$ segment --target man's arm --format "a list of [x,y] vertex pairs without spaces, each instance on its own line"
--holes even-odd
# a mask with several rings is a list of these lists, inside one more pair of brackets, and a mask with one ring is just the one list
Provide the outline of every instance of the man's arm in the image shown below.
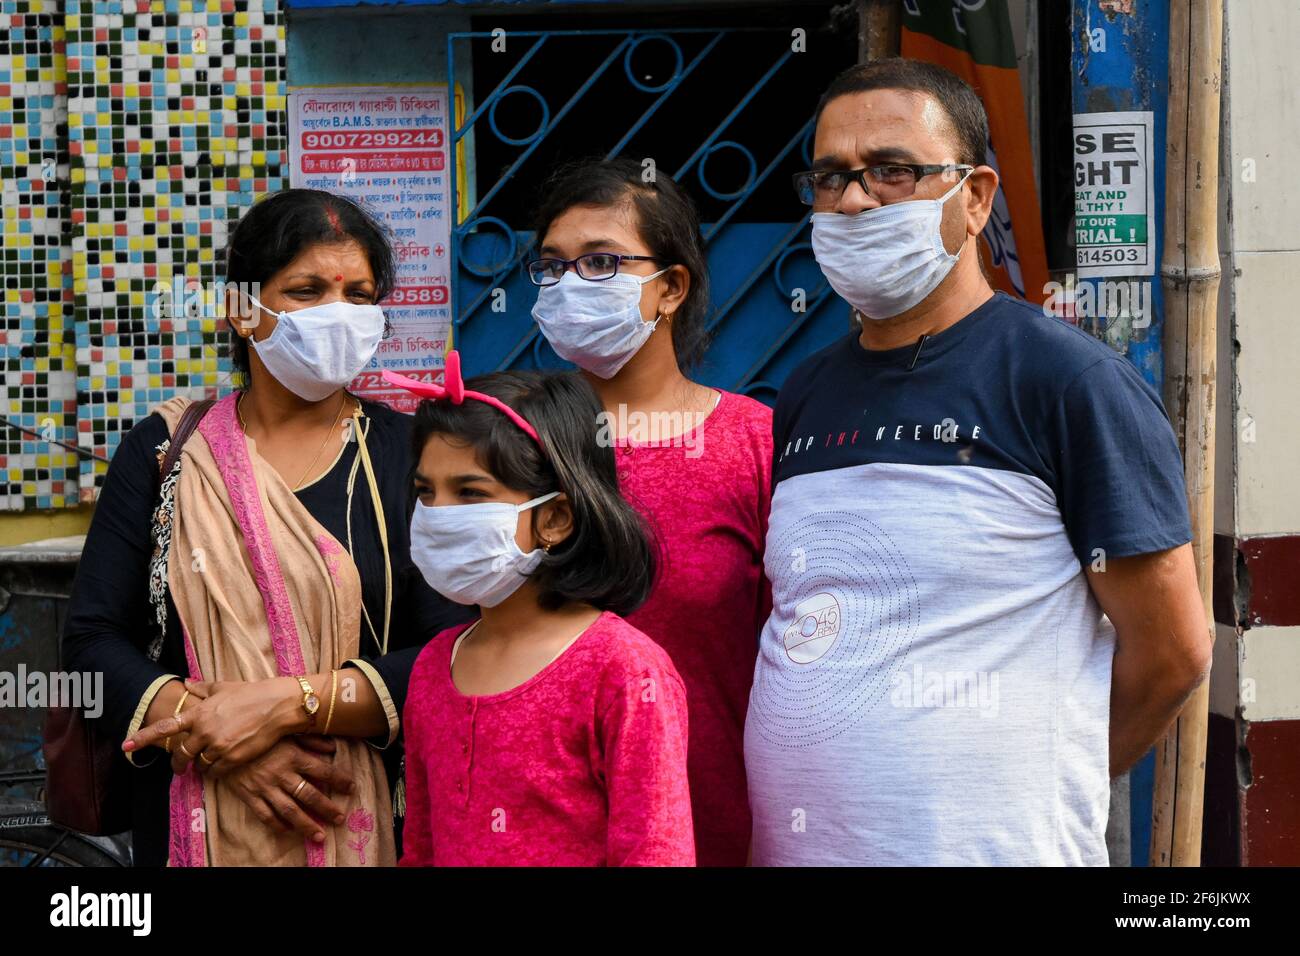
[[1116,630],[1117,646],[1113,662],[1110,707],[1110,773],[1117,777],[1135,764],[1164,734],[1188,697],[1208,675],[1213,645],[1197,580],[1190,543],[1164,551],[1107,560],[1104,571],[1086,570],[1091,590]]

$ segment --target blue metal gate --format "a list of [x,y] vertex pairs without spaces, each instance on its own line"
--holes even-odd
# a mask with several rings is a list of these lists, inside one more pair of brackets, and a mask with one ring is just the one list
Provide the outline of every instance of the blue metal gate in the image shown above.
[[[785,86],[793,57],[806,56],[788,29],[714,29],[470,32],[448,34],[447,53],[448,85],[470,72],[465,62],[476,57],[507,57],[509,67],[486,95],[477,96],[455,127],[451,145],[453,209],[461,209],[457,148],[465,144],[480,163],[484,147],[507,151],[501,174],[477,197],[470,182],[467,214],[452,226],[451,271],[454,337],[469,370],[564,367],[529,316],[536,294],[519,267],[532,249],[534,238],[523,226],[530,211],[502,201],[501,192],[513,181],[542,182],[551,165],[537,159],[543,145],[556,152],[565,120],[598,90],[607,100],[614,89],[621,108],[600,125],[597,155],[651,157],[702,204],[712,284],[711,346],[695,376],[703,382],[772,403],[780,383],[799,360],[847,330],[847,309],[830,291],[812,257],[808,232],[810,216],[788,186],[790,172],[811,166],[811,119],[820,90]],[[712,59],[737,70],[740,95],[704,95],[690,83]],[[552,63],[586,55],[594,65],[589,77],[571,89],[559,89],[542,61],[545,54]],[[531,132],[503,130],[498,111],[513,98],[531,102],[539,121]],[[688,142],[665,141],[665,123],[685,114],[698,125],[702,117],[712,129]],[[766,217],[749,214],[756,193],[784,185],[789,205]],[[651,77],[638,62],[649,54],[670,66],[665,77]],[[760,62],[728,60],[741,40],[747,55],[760,48],[765,56]],[[732,182],[724,182],[718,166],[730,166]]]

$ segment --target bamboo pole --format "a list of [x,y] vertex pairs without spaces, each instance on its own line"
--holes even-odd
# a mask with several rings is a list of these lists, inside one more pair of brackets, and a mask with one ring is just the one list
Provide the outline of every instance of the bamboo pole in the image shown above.
[[[1164,253],[1161,271],[1165,294],[1164,359],[1164,398],[1183,453],[1194,556],[1211,639],[1213,635],[1212,578],[1214,491],[1217,296],[1220,276],[1218,249],[1218,161],[1222,35],[1222,0],[1170,0],[1170,86],[1166,164],[1166,216]],[[1157,744],[1150,863],[1154,866],[1199,866],[1200,858],[1209,690],[1208,681],[1193,694],[1164,738]]]
[[899,55],[901,23],[901,0],[858,0],[859,38],[859,63]]
[[[864,63],[874,60],[898,56],[900,52],[901,36],[901,0],[857,0],[856,5],[858,24],[858,63]],[[861,321],[855,309],[851,307],[847,310],[846,321],[849,331],[861,331]]]

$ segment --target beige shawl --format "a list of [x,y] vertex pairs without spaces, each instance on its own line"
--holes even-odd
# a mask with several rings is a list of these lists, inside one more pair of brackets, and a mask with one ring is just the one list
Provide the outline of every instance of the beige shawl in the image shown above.
[[[361,596],[359,574],[350,555],[298,500],[276,471],[261,457],[236,421],[235,394],[216,402],[182,450],[166,579],[182,624],[191,680],[248,681],[325,672],[358,655]],[[356,784],[352,796],[330,795],[346,805],[344,825],[322,824],[327,840],[321,845],[268,828],[221,779],[200,775],[193,766],[172,782],[169,866],[307,865],[312,866],[390,866],[396,863],[389,790],[380,755],[361,740],[337,738],[334,760]],[[156,409],[173,432],[189,400],[176,397]],[[327,707],[329,688],[316,688]]]

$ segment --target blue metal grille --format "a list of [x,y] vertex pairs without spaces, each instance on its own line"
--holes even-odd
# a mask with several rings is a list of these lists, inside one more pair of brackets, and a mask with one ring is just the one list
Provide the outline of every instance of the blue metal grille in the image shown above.
[[[502,52],[499,37],[489,32],[451,33],[447,39],[449,79],[466,76],[466,59],[490,57],[499,77],[485,95],[479,95],[453,133],[453,145],[467,143],[480,164],[489,152],[500,161],[496,178],[477,177],[483,189],[463,221],[452,225],[451,276],[455,339],[469,370],[567,367],[551,350],[529,315],[536,294],[519,267],[533,246],[533,235],[521,228],[531,210],[520,208],[518,189],[506,199],[511,183],[540,184],[557,156],[565,159],[565,144],[578,130],[587,155],[646,157],[686,188],[701,205],[712,280],[711,346],[694,376],[706,383],[771,402],[782,380],[797,361],[846,331],[847,310],[829,290],[813,260],[807,231],[810,217],[789,188],[789,172],[811,165],[811,118],[821,86],[795,58],[814,55],[795,51],[788,29],[675,29],[661,32],[630,30],[509,32]],[[553,66],[585,57],[593,64],[586,78],[564,87]],[[735,74],[734,90],[701,89],[700,82],[715,84],[720,63]],[[517,127],[528,103],[536,125],[532,130],[509,128],[500,115],[510,109]],[[618,106],[583,117],[584,105],[595,99]],[[674,133],[679,119],[696,134],[689,141]],[[456,188],[456,149],[452,149],[452,184]],[[657,62],[660,75],[645,72],[650,61]]]

